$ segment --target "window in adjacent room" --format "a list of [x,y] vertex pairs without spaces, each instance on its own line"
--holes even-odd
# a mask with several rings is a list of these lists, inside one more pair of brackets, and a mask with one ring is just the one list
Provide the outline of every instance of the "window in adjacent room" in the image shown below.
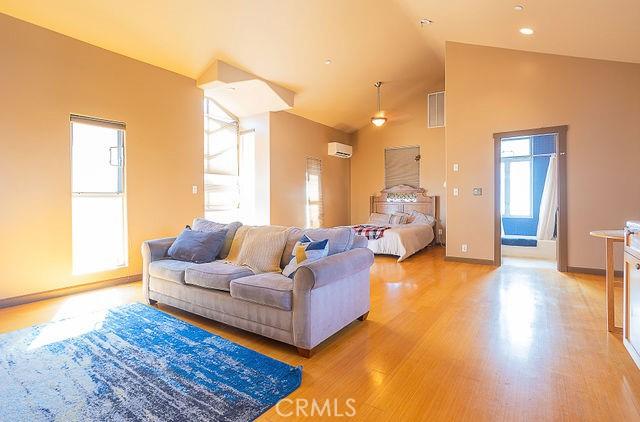
[[533,213],[532,204],[532,186],[533,182],[532,177],[532,162],[531,137],[522,137],[520,138],[511,138],[503,139],[501,143],[501,163],[500,167],[501,175],[501,202],[500,206],[502,215],[509,217],[532,217]]
[[385,188],[390,188],[399,185],[407,185],[415,188],[419,188],[420,170],[420,146],[406,146],[408,147],[390,148],[385,149]]
[[324,218],[323,211],[322,180],[322,166],[321,160],[313,158],[307,158],[306,165],[306,227],[313,228],[322,227]]
[[240,146],[239,124],[237,118],[224,110],[210,98],[204,98],[204,137],[205,141],[204,186],[205,218],[220,222],[229,222],[239,220],[240,196]]
[[126,211],[124,188],[124,152],[125,124],[71,115],[72,187],[72,270],[74,274],[90,273],[127,266],[127,246]]

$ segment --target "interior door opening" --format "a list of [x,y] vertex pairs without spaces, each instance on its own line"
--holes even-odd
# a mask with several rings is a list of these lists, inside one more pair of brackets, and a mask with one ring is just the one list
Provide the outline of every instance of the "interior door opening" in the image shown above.
[[500,266],[503,262],[511,265],[556,268],[560,271],[566,271],[566,139],[566,126],[554,127],[494,134],[495,150],[495,250],[494,263]]

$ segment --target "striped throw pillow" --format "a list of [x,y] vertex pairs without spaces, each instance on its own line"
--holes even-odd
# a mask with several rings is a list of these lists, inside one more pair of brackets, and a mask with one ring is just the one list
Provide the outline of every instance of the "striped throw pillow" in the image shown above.
[[401,224],[405,224],[408,222],[408,218],[407,214],[395,213],[391,216],[391,217],[389,221],[390,224],[395,225]]
[[327,238],[321,241],[313,241],[308,235],[303,235],[301,239],[295,245],[292,253],[293,257],[287,266],[283,269],[282,274],[287,277],[292,278],[297,270],[301,265],[315,261],[328,255],[329,247]]

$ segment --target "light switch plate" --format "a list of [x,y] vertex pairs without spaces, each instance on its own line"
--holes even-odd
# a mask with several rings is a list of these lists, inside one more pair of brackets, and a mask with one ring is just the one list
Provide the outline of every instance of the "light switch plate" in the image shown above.
[[457,188],[453,188],[453,196],[457,196],[455,197],[459,196],[459,189]]
[[453,171],[455,172],[459,172],[459,165],[458,163],[454,163],[453,166]]
[[193,194],[197,194],[198,192],[198,187],[197,185],[193,185],[192,188],[192,192]]

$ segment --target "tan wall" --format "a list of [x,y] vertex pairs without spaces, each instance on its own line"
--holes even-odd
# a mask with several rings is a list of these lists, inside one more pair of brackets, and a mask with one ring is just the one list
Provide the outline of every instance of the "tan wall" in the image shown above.
[[370,212],[369,197],[384,188],[384,148],[402,146],[419,145],[422,158],[420,164],[420,185],[431,195],[439,196],[440,219],[443,224],[446,220],[446,203],[444,183],[445,179],[445,145],[444,128],[427,128],[427,102],[426,93],[440,91],[445,87],[443,83],[427,89],[417,91],[400,106],[390,110],[390,116],[394,117],[382,127],[367,125],[354,134],[354,154],[351,160],[352,185],[351,190],[351,222],[355,224],[366,222]]
[[[493,164],[494,166],[492,133],[569,124],[567,152],[568,214],[569,266],[604,268],[604,248],[602,240],[590,238],[589,230],[607,228],[622,228],[626,219],[640,217],[640,184],[637,178],[637,159],[640,155],[640,65],[565,57],[451,43],[446,44],[446,112],[447,116],[446,139],[448,202],[448,232],[447,255],[481,259],[493,259],[494,213]],[[485,194],[481,197],[472,196],[471,191],[474,186],[482,187]],[[452,187],[461,187],[461,197],[451,197]],[[469,243],[469,251],[466,255],[459,251],[462,243]],[[453,162],[460,164],[460,173],[451,172]]]
[[323,170],[324,227],[349,224],[349,204],[350,170],[349,160],[327,156],[327,143],[334,141],[350,144],[350,135],[346,133],[286,112],[270,113],[270,168],[271,224],[304,227],[306,223],[305,205],[306,199],[305,185],[306,173],[306,157],[321,158]]
[[[202,127],[202,93],[191,79],[106,51],[0,14],[0,144],[0,231],[2,238],[0,245],[0,298],[4,298],[140,273],[141,269],[140,245],[143,240],[174,234],[195,216],[202,214],[203,199],[201,194],[193,195],[190,187],[197,184],[202,192],[203,154]],[[126,122],[126,189],[128,208],[129,268],[79,277],[71,275],[71,202],[69,113],[93,116]]]

